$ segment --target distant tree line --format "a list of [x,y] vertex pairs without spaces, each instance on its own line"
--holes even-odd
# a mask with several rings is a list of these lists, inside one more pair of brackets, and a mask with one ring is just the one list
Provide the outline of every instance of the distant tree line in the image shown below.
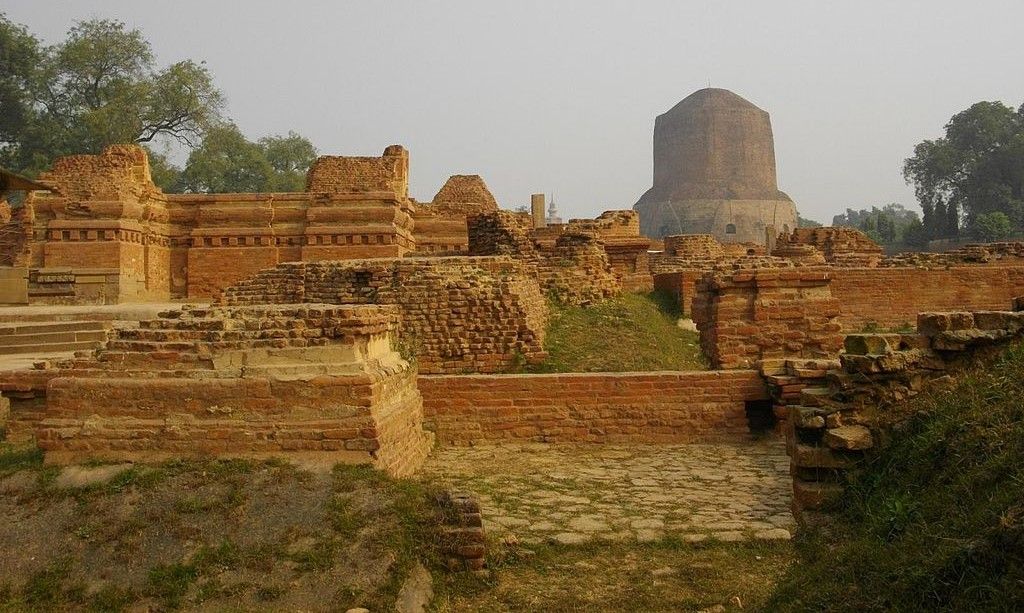
[[963,237],[989,241],[1004,239],[1024,231],[1024,104],[1016,110],[1000,102],[979,102],[952,117],[945,127],[945,136],[934,140],[925,140],[915,147],[914,156],[906,160],[903,171],[907,182],[914,185],[916,196],[922,209],[924,234],[929,239],[956,238]]
[[922,223],[916,212],[908,210],[898,203],[890,203],[881,208],[875,207],[868,209],[855,210],[847,208],[844,214],[833,216],[832,226],[844,226],[856,228],[864,232],[877,243],[888,246],[905,246],[919,248],[926,246],[927,240]]
[[[151,46],[138,29],[129,29],[120,21],[97,19],[75,22],[62,42],[45,46],[26,29],[0,13],[0,167],[31,176],[49,168],[55,158],[65,155],[100,152],[111,143],[139,143],[149,150],[154,181],[166,191],[211,192],[250,191],[290,191],[303,188],[306,171],[318,153],[309,140],[293,132],[249,141],[224,114],[225,97],[214,85],[212,76],[204,64],[187,59],[165,66],[157,66]],[[191,151],[183,168],[176,167],[168,160],[167,152],[174,143]]]

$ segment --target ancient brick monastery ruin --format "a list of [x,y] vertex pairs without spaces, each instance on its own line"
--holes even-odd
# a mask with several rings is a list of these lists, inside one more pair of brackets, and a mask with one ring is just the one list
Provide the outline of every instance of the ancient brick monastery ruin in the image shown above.
[[[1,420],[10,440],[36,440],[51,463],[101,458],[155,459],[200,454],[256,456],[299,454],[372,464],[395,475],[413,474],[436,445],[471,445],[494,441],[673,442],[741,440],[748,435],[748,415],[768,409],[786,436],[793,467],[795,506],[804,518],[842,495],[840,475],[873,445],[871,412],[908,396],[1024,331],[1024,268],[1024,243],[979,244],[948,253],[887,255],[865,235],[849,228],[797,229],[793,203],[776,188],[767,114],[725,90],[702,90],[657,121],[655,184],[633,211],[609,211],[594,219],[547,225],[533,216],[501,210],[480,176],[453,175],[430,203],[415,202],[408,194],[409,154],[393,145],[379,157],[322,157],[311,167],[305,192],[257,194],[164,194],[152,183],[145,151],[130,145],[58,160],[31,188],[23,205],[2,211],[0,298],[8,305],[108,305],[176,301],[182,304],[145,318],[98,308],[88,321],[34,320],[16,307],[3,314],[2,353],[71,349],[74,355],[0,372]],[[587,306],[621,293],[656,289],[672,293],[697,325],[711,371],[521,374],[524,367],[543,360],[549,300]],[[644,221],[647,206],[661,219],[684,211],[707,229],[683,235],[671,224]],[[706,121],[721,104],[728,108],[728,122]],[[664,239],[655,243],[640,231],[652,223]],[[692,143],[697,133],[715,146],[701,152]]]

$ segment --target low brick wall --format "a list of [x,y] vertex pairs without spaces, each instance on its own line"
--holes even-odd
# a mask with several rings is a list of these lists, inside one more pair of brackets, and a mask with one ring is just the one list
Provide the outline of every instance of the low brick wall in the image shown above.
[[433,430],[441,444],[465,445],[483,441],[520,440],[555,442],[676,442],[740,440],[748,433],[745,401],[767,399],[767,390],[758,372],[750,370],[725,371],[513,375],[467,375],[419,376],[418,383],[424,402],[425,427]]
[[841,305],[840,322],[846,332],[859,331],[872,322],[879,327],[893,329],[908,325],[912,328],[920,312],[958,310],[1002,310],[1010,308],[1013,297],[1024,294],[1024,266],[1002,265],[966,265],[933,269],[911,268],[830,268],[832,293]]

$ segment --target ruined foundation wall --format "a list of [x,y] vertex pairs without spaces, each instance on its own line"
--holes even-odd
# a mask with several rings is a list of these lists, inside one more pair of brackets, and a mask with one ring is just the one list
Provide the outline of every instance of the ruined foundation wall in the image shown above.
[[288,263],[272,268],[227,289],[221,300],[231,305],[271,303],[316,302],[335,304],[396,304],[402,309],[401,339],[408,351],[417,356],[420,372],[428,373],[501,372],[545,358],[543,342],[547,319],[546,306],[537,283],[518,262],[509,258],[483,257],[417,258],[405,258],[313,263]]
[[424,401],[426,428],[434,430],[439,442],[446,444],[469,445],[487,441],[524,440],[550,442],[645,442],[739,441],[749,434],[744,401],[766,399],[766,389],[757,371],[593,373],[587,374],[431,376],[420,376],[418,382]]
[[621,292],[622,285],[612,268],[603,243],[594,233],[557,229],[550,232],[532,232],[529,217],[503,211],[496,211],[492,213],[469,216],[469,252],[474,255],[507,255],[522,263],[526,270],[540,281],[541,289],[547,294],[566,304],[580,305],[602,300]]
[[827,523],[828,513],[842,507],[846,481],[844,473],[853,470],[871,454],[878,441],[884,439],[886,429],[897,426],[902,418],[898,404],[934,385],[945,385],[965,370],[991,359],[1013,342],[1019,342],[1024,332],[1024,312],[998,311],[919,313],[916,332],[902,334],[856,334],[845,337],[845,352],[830,365],[821,363],[828,370],[808,369],[798,360],[786,360],[783,373],[765,372],[777,411],[784,412],[787,444],[793,478],[793,510],[798,520],[806,524]]
[[[389,147],[380,158],[323,157],[310,170],[307,192],[255,194],[163,194],[152,182],[145,150],[135,146],[112,146],[99,155],[61,157],[39,180],[55,191],[31,193],[25,207],[31,212],[33,230],[26,267],[41,269],[118,269],[120,284],[117,301],[167,300],[173,298],[208,298],[226,286],[283,261],[304,261],[401,256],[416,248],[412,231],[414,206],[407,196],[408,154],[400,146]],[[71,292],[51,301],[75,303],[78,292]]]
[[832,294],[840,303],[840,321],[847,332],[859,331],[869,324],[888,330],[912,326],[919,312],[958,310],[996,310],[1008,308],[1015,296],[1024,295],[1024,265],[975,265],[933,269],[913,268],[834,268],[829,271]]
[[842,345],[841,326],[837,320],[840,313],[840,302],[831,294],[829,273],[797,269],[781,270],[766,269],[729,273],[708,273],[697,282],[695,298],[692,305],[694,321],[700,332],[702,349],[715,368],[755,368],[761,359],[791,357],[828,357],[838,353]]
[[395,352],[390,342],[400,319],[397,307],[303,304],[291,306],[189,308],[161,313],[159,319],[142,321],[138,327],[122,328],[94,356],[64,360],[32,373],[9,372],[0,381],[4,395],[15,401],[11,419],[17,431],[31,430],[49,462],[76,462],[92,458],[111,460],[144,460],[202,455],[258,457],[292,453],[320,455],[334,462],[370,463],[394,475],[408,475],[423,462],[433,438],[422,430],[421,398],[415,384],[416,370]]

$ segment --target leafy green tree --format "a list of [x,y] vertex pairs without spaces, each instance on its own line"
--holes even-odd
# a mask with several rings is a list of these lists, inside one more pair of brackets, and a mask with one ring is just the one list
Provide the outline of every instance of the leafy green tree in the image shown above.
[[809,228],[820,227],[823,225],[818,222],[798,215],[798,227],[803,228]]
[[[907,209],[896,203],[890,203],[881,208],[875,207],[859,210],[847,209],[843,215],[836,215],[833,219],[833,226],[846,226],[858,228],[878,243],[886,245],[893,245],[904,244],[908,242],[908,234],[913,227],[915,232],[920,232],[916,228],[921,223],[916,213]],[[915,241],[919,237],[915,234]]]
[[226,124],[209,130],[201,145],[192,151],[181,174],[180,187],[183,191],[205,193],[250,192],[268,191],[274,178],[274,170],[260,145],[247,140],[234,124]]
[[40,63],[40,49],[38,41],[23,27],[9,21],[0,12],[0,166],[9,156],[13,147],[23,136],[32,108],[28,92],[33,80],[35,68]]
[[0,124],[17,128],[0,129],[3,163],[21,172],[36,173],[58,156],[78,153],[96,153],[112,143],[149,143],[164,139],[195,147],[210,127],[220,122],[224,99],[205,66],[187,59],[163,68],[156,66],[151,47],[139,30],[126,28],[120,21],[96,19],[75,23],[62,43],[42,48],[23,28],[0,16],[0,62],[13,66],[0,80],[1,96],[7,96],[0,112]]
[[148,156],[152,180],[158,186],[165,192],[174,192],[181,191],[181,169],[176,166],[170,161],[165,153],[156,151],[151,147],[146,147]]
[[952,117],[942,138],[924,141],[915,147],[914,156],[904,162],[904,175],[907,181],[914,184],[915,192],[923,212],[923,225],[930,238],[948,238],[958,236],[962,225],[975,229],[977,216],[995,212],[1002,212],[1011,223],[1011,229],[1024,227],[1024,105],[1016,110],[1000,102],[979,102]]
[[[246,139],[234,124],[224,124],[209,131],[201,146],[192,151],[178,179],[168,191],[181,191],[215,193],[237,192],[301,191],[305,188],[306,172],[318,153],[309,140],[293,132],[284,137],[278,136],[265,137],[254,143]],[[154,181],[158,183],[154,172]]]
[[1008,216],[1003,213],[998,211],[980,214],[974,217],[972,225],[970,229],[973,236],[978,239],[987,242],[1001,241],[1010,238],[1013,233],[1013,229],[1012,224]]
[[315,160],[317,156],[317,150],[309,140],[290,130],[287,136],[272,136],[261,138],[258,142],[273,170],[273,176],[268,189],[275,191],[290,192],[301,191],[305,188],[306,174],[310,166]]

